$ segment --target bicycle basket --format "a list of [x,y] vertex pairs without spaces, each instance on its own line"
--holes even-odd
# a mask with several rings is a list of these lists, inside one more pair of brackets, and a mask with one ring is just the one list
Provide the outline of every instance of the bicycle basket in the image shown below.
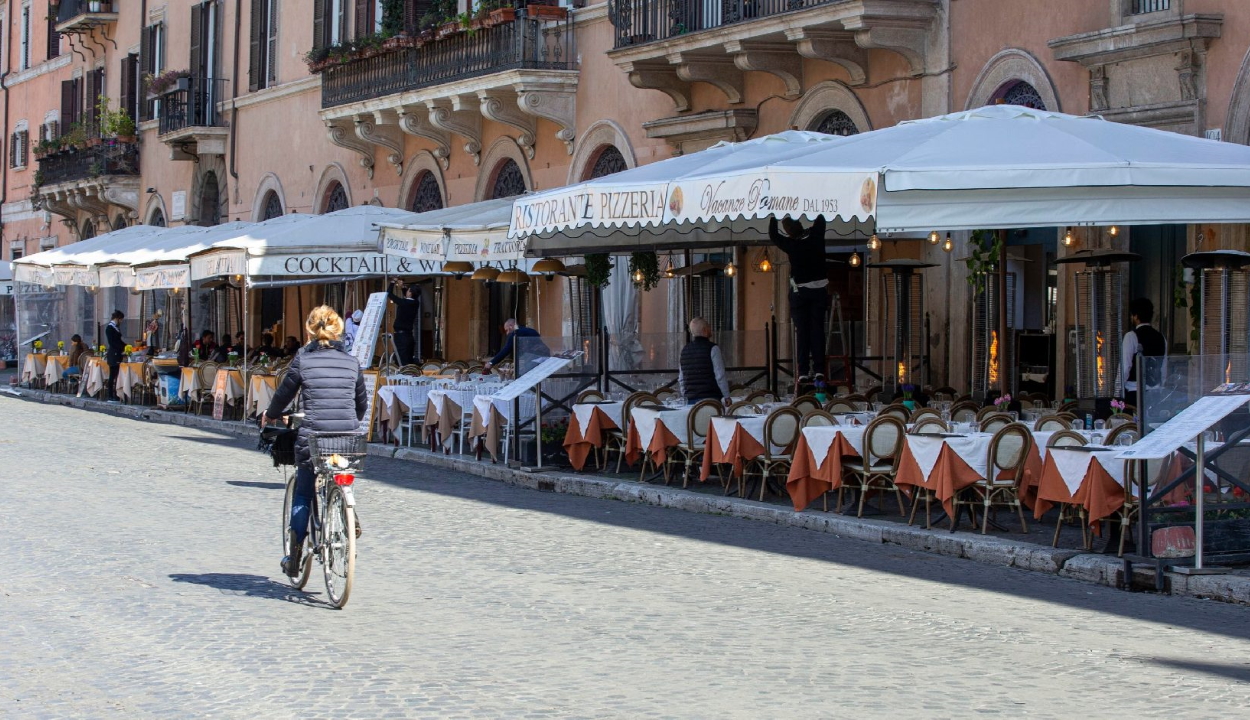
[[273,427],[262,429],[258,445],[258,449],[268,453],[272,458],[275,467],[296,465],[295,447],[298,431],[294,429]]
[[318,473],[327,474],[341,473],[347,470],[359,471],[366,453],[366,435],[359,433],[312,433],[307,436],[311,458],[315,469]]

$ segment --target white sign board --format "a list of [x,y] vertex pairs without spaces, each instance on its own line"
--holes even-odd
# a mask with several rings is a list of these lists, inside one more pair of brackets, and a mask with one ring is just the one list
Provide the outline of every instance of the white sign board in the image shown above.
[[[443,274],[443,260],[424,260],[377,253],[318,253],[294,255],[268,255],[249,258],[247,264],[250,276],[341,276],[364,275],[380,276],[388,274],[394,276],[410,276]],[[479,258],[473,262],[474,267],[492,266],[504,270],[514,263],[518,268],[529,271],[538,259],[530,258],[516,261],[486,260]]]
[[1191,441],[1249,401],[1250,395],[1214,395],[1201,398],[1184,410],[1136,443],[1118,454],[1117,458],[1128,460],[1148,460],[1165,458],[1182,446]]
[[0,295],[14,295],[14,282],[9,280],[0,281]]
[[577,357],[583,354],[580,350],[563,356],[555,356],[547,358],[537,365],[531,370],[507,385],[492,396],[493,399],[509,401],[518,398],[525,392],[535,387],[543,380],[549,377],[568,365]]
[[386,310],[387,298],[387,292],[372,293],[369,298],[351,348],[351,353],[357,360],[362,369],[368,368],[371,364],[377,339]]
[[128,266],[109,266],[99,268],[99,287],[133,287],[135,283],[134,271]]
[[446,237],[442,233],[410,231],[402,228],[383,226],[380,231],[380,249],[385,255],[415,260],[424,260],[440,262],[444,259],[446,248]]
[[241,275],[245,273],[246,266],[244,250],[213,253],[190,258],[192,280],[197,280],[222,276]]
[[66,286],[88,286],[97,285],[99,280],[98,275],[95,271],[84,268],[58,267],[53,270],[57,285]]
[[176,191],[171,194],[171,209],[170,220],[176,221],[180,221],[184,219],[186,214],[186,209],[187,191]]
[[360,422],[358,431],[367,435],[371,435],[371,427],[378,381],[378,372],[363,372],[362,376],[366,390],[367,404],[365,412]]
[[190,271],[190,265],[178,265],[160,266],[141,268],[135,271],[135,287],[141,290],[167,289],[176,288],[189,288],[191,284]]

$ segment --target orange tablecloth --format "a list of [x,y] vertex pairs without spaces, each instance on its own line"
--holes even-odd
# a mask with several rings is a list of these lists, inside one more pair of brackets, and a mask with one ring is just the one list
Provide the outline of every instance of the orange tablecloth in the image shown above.
[[842,433],[837,433],[823,463],[817,464],[805,435],[800,433],[793,456],[791,469],[787,479],[787,488],[796,511],[802,511],[826,492],[837,489],[842,484],[842,462],[844,457],[860,457],[860,453]]
[[707,435],[700,476],[700,481],[706,481],[710,475],[713,464],[732,464],[734,477],[740,477],[747,462],[763,455],[765,450],[761,442],[754,437],[740,423],[734,423],[733,433],[724,450],[718,436],[717,423],[711,422]]
[[[973,469],[949,444],[944,443],[927,481],[910,448],[910,438],[905,438],[895,483],[906,490],[908,486],[932,490],[949,516],[953,511],[952,500],[957,493],[981,480],[981,473]],[[1020,490],[1021,501],[1029,508],[1036,495],[1036,488],[1042,473],[1041,456],[1034,447],[1027,458]]]
[[1037,505],[1034,509],[1034,515],[1038,520],[1057,502],[1079,505],[1086,510],[1089,524],[1096,529],[1101,521],[1120,510],[1126,500],[1123,486],[1103,467],[1098,458],[1092,458],[1085,476],[1076,492],[1072,493],[1060,473],[1053,456],[1048,454],[1039,484]]
[[[667,456],[667,449],[681,444],[679,438],[667,428],[662,420],[657,420],[655,430],[649,445],[645,450],[650,453],[654,464],[658,466],[663,464]],[[643,450],[637,429],[631,421],[628,433],[626,445],[626,460],[631,465],[636,463]]]
[[583,469],[592,448],[602,448],[606,431],[620,429],[615,421],[599,408],[594,408],[591,414],[589,423],[585,429],[581,429],[579,419],[576,413],[571,416],[563,445],[574,469],[579,471]]

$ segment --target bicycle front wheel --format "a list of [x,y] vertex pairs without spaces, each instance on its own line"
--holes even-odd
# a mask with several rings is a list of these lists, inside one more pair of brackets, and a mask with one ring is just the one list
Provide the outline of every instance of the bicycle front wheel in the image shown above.
[[[289,557],[291,553],[290,540],[290,532],[291,510],[296,481],[294,473],[288,480],[286,486],[281,527],[282,548],[284,557]],[[303,547],[300,573],[296,576],[286,576],[291,584],[298,589],[303,589],[310,578],[312,557],[309,546],[314,541],[310,534],[306,539]]]
[[327,495],[323,528],[323,567],[328,598],[335,607],[342,608],[349,598],[354,578],[355,552],[355,518],[353,508],[348,505],[342,489],[332,484]]

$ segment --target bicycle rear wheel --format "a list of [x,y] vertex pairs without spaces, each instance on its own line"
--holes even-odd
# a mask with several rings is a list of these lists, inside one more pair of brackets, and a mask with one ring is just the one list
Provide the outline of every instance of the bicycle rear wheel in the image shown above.
[[323,568],[328,598],[333,605],[340,608],[345,605],[351,593],[354,577],[355,553],[355,518],[353,508],[348,505],[343,491],[336,485],[331,485],[326,498],[325,521],[322,529],[323,547]]
[[[289,557],[291,549],[290,544],[290,522],[295,484],[295,475],[293,472],[287,481],[282,515],[281,532],[283,557]],[[309,534],[304,542],[300,573],[296,576],[286,576],[291,584],[298,589],[304,589],[310,577],[312,556],[310,545],[313,539]]]

